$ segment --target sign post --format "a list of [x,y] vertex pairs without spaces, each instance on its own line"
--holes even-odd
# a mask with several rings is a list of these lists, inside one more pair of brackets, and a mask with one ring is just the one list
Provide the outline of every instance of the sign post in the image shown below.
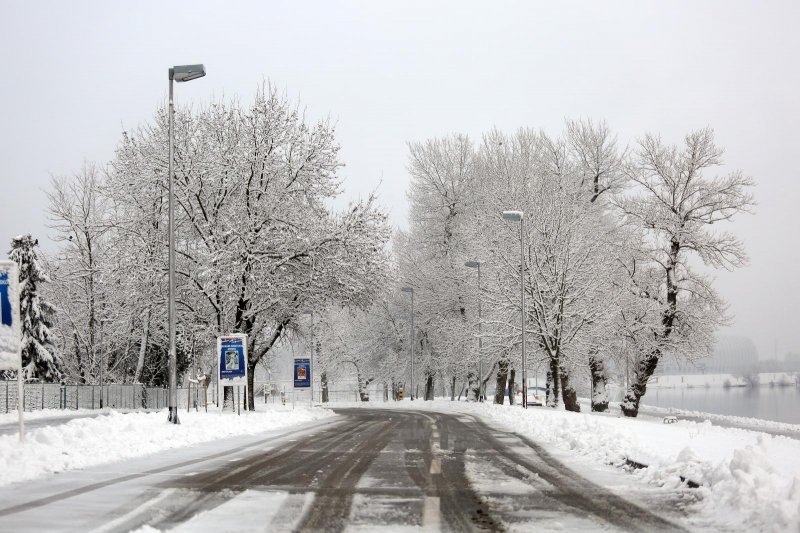
[[237,387],[247,387],[247,334],[231,334],[217,338],[218,383],[217,392],[217,398],[220,409],[224,409],[224,387],[229,386]]
[[22,350],[18,267],[15,261],[2,260],[0,264],[0,370],[17,371],[18,391],[17,404],[19,415],[19,428],[20,442],[24,441],[24,421],[23,417],[24,399],[22,368]]
[[311,371],[311,363],[309,358],[294,358],[294,389],[310,389],[312,380]]

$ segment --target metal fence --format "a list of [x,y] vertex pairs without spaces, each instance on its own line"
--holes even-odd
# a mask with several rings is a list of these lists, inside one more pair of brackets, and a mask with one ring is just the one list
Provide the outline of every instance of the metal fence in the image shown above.
[[[99,409],[103,408],[133,410],[166,408],[168,404],[168,388],[148,387],[141,384],[73,385],[63,385],[56,383],[25,383],[23,387],[23,406],[25,411],[45,409]],[[310,402],[310,389],[294,389],[292,381],[257,382],[254,387],[256,403],[299,405]],[[213,382],[207,390],[202,387],[178,388],[178,409],[205,409],[208,405],[216,403],[216,388]],[[328,383],[328,403],[361,401],[357,383],[345,381]],[[0,380],[0,413],[16,411],[18,406],[17,381]],[[371,384],[367,389],[370,402],[383,402],[391,399],[383,385]],[[322,391],[319,383],[314,384],[314,404],[322,402]],[[239,400],[244,403],[243,393]]]
[[[42,409],[98,409],[103,408],[136,410],[141,409],[160,409],[168,406],[168,389],[157,387],[146,387],[140,384],[76,385],[63,385],[55,383],[25,383],[23,387],[23,407],[26,412]],[[211,395],[202,388],[178,388],[178,407],[204,408]],[[18,410],[18,390],[16,381],[0,381],[0,414]]]

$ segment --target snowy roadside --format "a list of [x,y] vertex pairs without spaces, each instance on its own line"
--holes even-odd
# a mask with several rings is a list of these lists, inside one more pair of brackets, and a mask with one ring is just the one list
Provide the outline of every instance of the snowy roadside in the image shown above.
[[660,418],[643,417],[638,419],[537,408],[525,411],[518,407],[444,401],[403,403],[374,404],[370,407],[408,408],[473,414],[492,424],[559,450],[568,451],[601,463],[624,466],[626,458],[649,466],[630,474],[642,480],[672,489],[679,489],[682,484],[680,476],[696,481],[701,488],[684,490],[696,492],[697,502],[691,510],[702,518],[712,519],[735,530],[750,529],[761,531],[800,531],[800,441],[756,431],[716,426],[711,423],[680,420],[673,424],[663,424]]
[[0,436],[0,485],[33,479],[48,474],[143,456],[168,449],[178,448],[234,436],[256,434],[302,424],[309,421],[335,416],[327,409],[274,406],[268,409],[262,406],[255,412],[244,412],[239,416],[231,413],[179,411],[180,426],[166,423],[166,411],[121,413],[110,411],[98,417],[74,419],[66,423],[33,429],[26,432],[26,441],[21,446],[17,434]]

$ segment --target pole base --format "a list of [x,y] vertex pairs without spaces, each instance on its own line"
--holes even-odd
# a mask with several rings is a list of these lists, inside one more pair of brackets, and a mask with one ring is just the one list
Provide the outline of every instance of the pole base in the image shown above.
[[180,424],[178,416],[178,408],[176,407],[169,407],[169,409],[168,422],[174,424]]

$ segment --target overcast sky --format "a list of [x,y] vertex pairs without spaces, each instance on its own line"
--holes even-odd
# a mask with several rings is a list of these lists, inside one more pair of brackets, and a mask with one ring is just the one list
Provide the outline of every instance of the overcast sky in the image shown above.
[[757,215],[743,217],[730,227],[746,241],[752,265],[734,273],[720,272],[717,285],[736,316],[733,332],[754,338],[763,359],[790,350],[800,352],[797,203],[800,199],[797,155],[800,151],[800,3],[792,2],[481,2],[35,2],[0,1],[0,244],[8,249],[12,235],[32,232],[48,250],[44,192],[51,176],[77,172],[84,161],[109,162],[122,129],[149,120],[165,98],[169,65],[204,62],[208,76],[176,87],[177,104],[201,103],[222,95],[249,98],[262,80],[269,79],[306,107],[309,116],[336,119],[348,196],[364,196],[376,187],[396,226],[406,225],[407,142],[461,131],[477,139],[493,126],[508,131],[527,125],[558,135],[566,118],[605,119],[626,145],[648,130],[679,143],[687,131],[711,125],[725,150],[728,169],[739,168],[756,179]]

